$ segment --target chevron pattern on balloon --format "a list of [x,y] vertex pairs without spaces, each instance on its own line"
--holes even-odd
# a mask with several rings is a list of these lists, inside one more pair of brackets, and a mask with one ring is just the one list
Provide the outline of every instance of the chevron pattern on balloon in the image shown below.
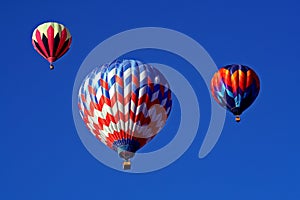
[[80,114],[88,129],[102,142],[112,149],[117,151],[123,150],[135,152],[151,140],[163,127],[170,113],[172,104],[171,95],[171,91],[168,83],[162,74],[156,69],[151,66],[135,60],[125,60],[121,61],[117,60],[111,63],[101,66],[92,71],[85,79],[79,91],[78,99],[78,103]]

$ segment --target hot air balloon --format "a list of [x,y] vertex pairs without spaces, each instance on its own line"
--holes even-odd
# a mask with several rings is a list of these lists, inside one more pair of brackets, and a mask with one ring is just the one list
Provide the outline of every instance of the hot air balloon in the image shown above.
[[54,62],[65,54],[69,49],[71,44],[72,38],[70,33],[68,29],[63,25],[59,23],[55,22],[47,22],[40,25],[33,31],[32,38],[32,43],[34,47],[34,49],[50,63],[50,69],[53,70],[54,68],[53,62]]
[[144,64],[137,60],[128,59],[126,60],[115,60],[114,62],[98,67],[88,74],[81,85],[79,90],[78,99],[79,112],[87,128],[94,136],[111,149],[117,152],[120,157],[124,159],[123,165],[123,169],[130,169],[131,165],[130,160],[136,152],[154,138],[159,131],[163,128],[170,113],[172,104],[170,87],[164,76],[156,69],[148,64]]
[[257,74],[251,68],[244,65],[232,64],[233,65],[228,65],[218,70],[214,75],[211,81],[211,91],[212,95],[217,103],[226,108],[236,116],[236,121],[239,122],[240,120],[240,116],[254,101],[258,95],[260,90],[260,82]]

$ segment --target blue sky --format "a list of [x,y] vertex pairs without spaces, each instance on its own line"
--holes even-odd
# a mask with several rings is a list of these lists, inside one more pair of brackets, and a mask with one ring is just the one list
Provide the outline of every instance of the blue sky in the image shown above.
[[[165,199],[178,198],[211,199],[296,199],[300,198],[299,123],[299,64],[300,40],[299,13],[300,3],[295,1],[228,1],[75,1],[7,1],[1,4],[1,64],[0,83],[2,88],[0,101],[1,105],[0,176],[0,199],[100,199],[132,197],[134,199]],[[201,118],[200,127],[196,138],[186,153],[173,164],[161,170],[146,174],[127,174],[108,168],[96,160],[84,147],[77,134],[72,115],[72,90],[77,71],[87,54],[102,41],[113,35],[126,30],[146,26],[163,27],[179,31],[193,38],[204,47],[219,67],[233,63],[239,63],[251,66],[261,78],[261,91],[253,106],[244,113],[241,124],[236,124],[233,117],[228,113],[223,131],[219,141],[211,153],[201,161],[198,157],[198,152],[208,126],[210,112],[207,108],[209,101],[209,92],[200,76],[196,76],[186,62],[169,53],[150,50],[131,54],[142,60],[160,62],[167,64],[181,71],[189,79],[199,98],[201,110]],[[73,41],[70,51],[56,63],[56,70],[49,72],[48,63],[35,52],[31,44],[31,33],[38,24],[50,20],[62,22],[69,28],[73,37]],[[178,118],[173,113],[164,133],[171,132],[167,135],[157,136],[144,151],[159,148],[169,141]],[[183,65],[187,65],[186,70],[181,70]]]

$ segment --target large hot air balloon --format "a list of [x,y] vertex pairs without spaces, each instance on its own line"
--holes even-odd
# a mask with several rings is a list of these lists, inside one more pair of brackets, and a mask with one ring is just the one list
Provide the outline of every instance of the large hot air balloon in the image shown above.
[[53,62],[54,62],[65,54],[69,49],[71,44],[72,38],[70,33],[68,29],[63,25],[59,23],[55,22],[47,22],[40,25],[33,31],[32,38],[32,43],[36,51],[47,60],[50,64],[50,70],[54,69],[54,67]]
[[111,149],[117,152],[120,157],[124,159],[123,165],[123,169],[130,169],[130,160],[136,152],[151,140],[163,127],[169,115],[172,106],[171,91],[168,83],[162,74],[156,69],[149,65],[136,60],[117,60],[109,64],[106,64],[95,69],[87,75],[80,88],[78,97],[79,101],[78,104],[81,116],[87,127],[92,134]]
[[256,73],[249,67],[243,65],[234,64],[228,65],[218,70],[214,75],[211,81],[211,91],[212,95],[218,104],[226,108],[236,116],[236,121],[239,122],[240,120],[240,116],[254,101],[258,95],[260,90],[260,82],[258,77]]

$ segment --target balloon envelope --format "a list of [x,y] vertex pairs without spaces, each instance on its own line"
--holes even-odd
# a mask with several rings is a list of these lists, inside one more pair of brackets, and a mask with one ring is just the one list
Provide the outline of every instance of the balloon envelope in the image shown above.
[[63,25],[59,23],[55,22],[47,22],[40,25],[33,31],[32,38],[32,43],[34,47],[35,50],[42,56],[51,64],[64,55],[69,49],[72,41],[72,37],[68,29]]
[[243,65],[231,64],[233,65],[228,65],[218,70],[214,75],[211,81],[211,91],[212,95],[218,104],[226,108],[235,115],[237,116],[237,121],[239,121],[239,117],[254,101],[258,95],[260,90],[260,82],[258,77],[256,73],[249,67]]
[[110,148],[116,151],[120,156],[126,160],[133,156],[135,152],[141,148],[151,140],[163,127],[169,115],[172,106],[171,91],[168,83],[162,74],[156,69],[151,66],[136,60],[116,60],[115,62],[98,67],[88,74],[80,87],[78,97],[78,103],[80,114],[88,129],[93,135]]

